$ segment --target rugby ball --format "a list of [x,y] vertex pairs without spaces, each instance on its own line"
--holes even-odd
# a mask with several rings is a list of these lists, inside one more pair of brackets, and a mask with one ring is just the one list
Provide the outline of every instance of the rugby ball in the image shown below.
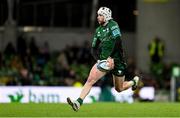
[[106,61],[108,60],[100,60],[99,62],[98,60],[97,68],[101,71],[106,72],[111,70],[111,69],[108,62]]

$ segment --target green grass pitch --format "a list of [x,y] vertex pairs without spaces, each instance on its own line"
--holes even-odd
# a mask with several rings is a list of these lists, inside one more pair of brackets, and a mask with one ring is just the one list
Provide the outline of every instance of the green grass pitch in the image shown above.
[[137,103],[129,104],[125,103],[109,102],[96,102],[98,103],[88,104],[84,104],[78,112],[74,112],[67,104],[37,104],[33,103],[25,104],[16,103],[6,104],[0,104],[0,117],[51,117],[180,117],[180,103],[158,103],[154,102],[150,103]]

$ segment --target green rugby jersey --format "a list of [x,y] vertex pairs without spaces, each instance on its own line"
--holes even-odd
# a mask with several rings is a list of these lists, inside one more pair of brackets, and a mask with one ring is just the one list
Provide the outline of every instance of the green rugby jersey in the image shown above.
[[[105,26],[100,26],[97,28],[93,38],[92,44],[92,48],[94,48],[98,49],[98,54],[100,55],[98,55],[100,60],[106,59],[110,56],[116,60],[117,60],[117,59],[121,61],[123,58],[123,53],[121,41],[121,34],[118,24],[113,20],[109,20],[108,24]],[[117,39],[119,43],[120,41],[120,45],[119,45],[116,47],[115,48],[116,43]]]

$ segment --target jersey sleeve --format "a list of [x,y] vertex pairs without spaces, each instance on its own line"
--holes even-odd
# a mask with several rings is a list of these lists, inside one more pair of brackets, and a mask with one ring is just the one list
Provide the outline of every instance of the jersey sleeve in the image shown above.
[[99,43],[97,35],[98,29],[99,28],[97,28],[95,33],[93,37],[92,43],[91,54],[94,58],[96,60],[98,60],[99,57],[98,52],[98,43]]
[[98,30],[97,28],[93,37],[92,44],[92,48],[96,47],[97,39],[98,39],[97,34]]
[[121,44],[121,34],[119,26],[115,23],[111,25],[113,26],[110,27],[112,42],[113,42],[112,52],[111,50],[110,56],[112,57],[118,49],[119,47],[120,49],[122,45]]
[[117,24],[113,24],[110,28],[111,33],[111,37],[114,39],[118,38],[116,37],[121,37],[121,33],[118,25]]

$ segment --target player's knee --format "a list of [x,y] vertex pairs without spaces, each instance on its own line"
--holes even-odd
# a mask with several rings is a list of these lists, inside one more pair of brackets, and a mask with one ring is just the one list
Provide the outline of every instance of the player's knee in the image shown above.
[[115,90],[118,92],[122,92],[124,90],[122,88],[116,87],[115,86]]

